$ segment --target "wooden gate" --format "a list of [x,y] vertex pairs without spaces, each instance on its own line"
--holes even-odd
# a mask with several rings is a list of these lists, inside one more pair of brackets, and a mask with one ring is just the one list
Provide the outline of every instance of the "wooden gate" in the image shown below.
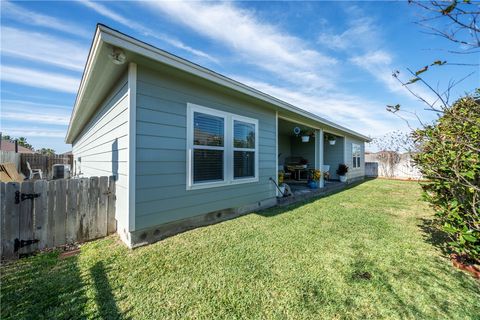
[[1,203],[0,212],[1,234],[1,256],[5,259],[13,259],[23,254],[31,253],[35,251],[77,242],[79,243],[109,235],[116,231],[115,210],[115,180],[111,177],[90,177],[92,178],[65,179],[50,181],[42,180],[18,183],[14,182],[0,183],[0,193]]

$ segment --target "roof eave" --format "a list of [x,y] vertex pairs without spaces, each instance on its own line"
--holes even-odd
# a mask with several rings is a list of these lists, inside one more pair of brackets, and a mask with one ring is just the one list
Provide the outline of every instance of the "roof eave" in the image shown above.
[[87,84],[92,72],[92,67],[96,58],[96,54],[101,44],[101,30],[98,24],[95,33],[89,52],[82,77],[77,94],[73,110],[70,119],[65,140],[66,143],[72,143],[74,139],[72,132],[72,126],[74,122],[77,117],[79,110],[79,106],[82,102],[86,84]]
[[313,120],[317,122],[334,128],[340,130],[368,142],[372,140],[369,137],[337,124],[279,99],[213,71],[181,58],[160,49],[103,25],[98,24],[95,35],[89,54],[76,99],[65,141],[68,143],[73,143],[75,133],[71,130],[80,108],[83,98],[83,94],[88,80],[91,76],[92,70],[98,49],[103,42],[113,46],[119,47],[132,52],[149,58],[157,62],[163,63],[186,72],[228,88],[255,98],[273,105],[277,107],[294,113]]

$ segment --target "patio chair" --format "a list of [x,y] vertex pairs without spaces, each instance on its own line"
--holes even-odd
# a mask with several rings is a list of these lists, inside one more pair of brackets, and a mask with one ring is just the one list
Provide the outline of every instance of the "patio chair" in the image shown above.
[[31,180],[36,176],[34,175],[38,175],[39,179],[43,179],[42,170],[40,169],[32,169],[28,161],[25,163],[27,164],[27,168],[29,172],[29,178],[27,179]]
[[329,180],[329,173],[330,165],[322,165],[322,172],[325,180]]

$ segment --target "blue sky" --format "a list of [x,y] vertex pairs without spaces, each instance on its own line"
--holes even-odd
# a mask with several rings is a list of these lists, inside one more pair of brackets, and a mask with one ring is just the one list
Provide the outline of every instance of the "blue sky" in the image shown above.
[[[90,2],[86,1],[56,2],[1,2],[1,131],[12,136],[25,136],[35,148],[50,147],[61,153],[70,150],[72,146],[64,144],[64,138],[96,24],[101,23],[242,82],[291,103],[372,137],[376,137],[393,130],[409,130],[405,122],[385,111],[385,105],[400,103],[404,109],[416,113],[423,121],[432,121],[436,115],[423,110],[424,106],[412,96],[391,77],[392,70],[400,70],[404,75],[407,67],[418,69],[438,59],[461,63],[479,62],[478,56],[448,54],[445,49],[458,49],[446,40],[424,33],[415,23],[422,12],[404,2],[129,2]],[[455,97],[479,85],[478,67],[463,67],[443,66],[427,75],[444,87],[452,79],[459,79],[469,72],[477,72],[452,91]],[[417,85],[416,89],[429,99],[432,95],[426,90]],[[412,126],[417,123],[410,115]]]

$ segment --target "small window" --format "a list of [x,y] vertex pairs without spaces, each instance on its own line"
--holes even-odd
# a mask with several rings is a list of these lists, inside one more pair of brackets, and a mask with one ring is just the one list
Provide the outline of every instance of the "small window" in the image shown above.
[[359,168],[361,164],[360,162],[361,150],[361,146],[357,144],[352,144],[353,169],[354,168]]

